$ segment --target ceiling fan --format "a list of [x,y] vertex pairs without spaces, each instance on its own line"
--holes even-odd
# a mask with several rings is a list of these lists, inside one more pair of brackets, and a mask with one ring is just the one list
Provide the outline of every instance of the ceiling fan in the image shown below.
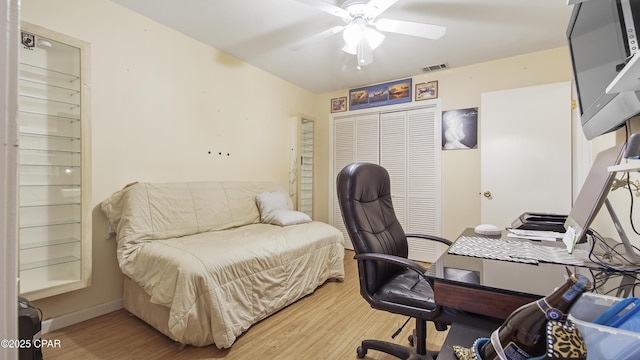
[[446,28],[442,26],[383,18],[376,18],[399,0],[345,0],[340,7],[333,5],[321,0],[296,0],[305,4],[338,17],[344,21],[346,25],[335,26],[288,46],[292,50],[297,50],[338,33],[342,32],[345,44],[342,50],[346,52],[357,56],[358,69],[373,62],[373,56],[372,51],[380,45],[385,37],[381,32],[389,32],[431,39],[438,39],[445,34]]

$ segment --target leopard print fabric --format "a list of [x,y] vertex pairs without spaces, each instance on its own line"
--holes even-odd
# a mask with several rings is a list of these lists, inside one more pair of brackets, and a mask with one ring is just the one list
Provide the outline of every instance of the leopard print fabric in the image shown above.
[[[585,342],[578,328],[569,320],[564,321],[547,321],[546,334],[547,351],[545,355],[535,359],[550,360],[586,360],[587,356],[587,351]],[[480,354],[478,354],[479,348],[490,339],[482,338],[476,340],[471,348],[467,348],[457,345],[453,346],[454,353],[459,360],[483,360]]]
[[545,359],[555,360],[556,359],[574,359],[579,360],[586,359],[587,355],[586,345],[580,332],[574,324],[569,320],[564,322],[554,321],[549,321],[547,324],[547,353]]

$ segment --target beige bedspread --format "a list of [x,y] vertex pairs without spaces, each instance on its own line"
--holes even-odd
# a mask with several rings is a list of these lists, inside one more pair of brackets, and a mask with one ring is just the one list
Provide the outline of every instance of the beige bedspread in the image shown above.
[[[328,278],[344,278],[342,238],[328,229],[326,224],[315,222],[282,228],[264,224],[254,224],[220,232],[210,232],[162,241],[151,241],[140,245],[135,265],[128,267],[127,275],[134,279],[151,297],[152,302],[170,307],[169,330],[181,342],[201,346],[214,342],[220,348],[230,347],[238,336],[253,324],[298,299],[312,292]],[[149,268],[162,268],[162,272],[148,271]],[[318,237],[323,237],[327,241],[317,241]]]
[[[146,184],[142,189],[126,190],[127,194],[119,194],[104,203],[102,208],[112,224],[118,228],[118,256],[121,269],[150,295],[151,302],[168,307],[170,311],[168,326],[175,340],[188,344],[202,346],[215,343],[218,348],[229,348],[238,336],[253,324],[313,291],[328,279],[344,279],[342,234],[332,226],[316,221],[309,223],[282,227],[252,221],[248,224],[217,231],[178,231],[176,236],[163,240],[157,233],[172,233],[167,221],[174,219],[190,219],[180,205],[165,201],[169,214],[158,215],[158,201],[152,200],[167,190],[158,190]],[[122,204],[122,196],[131,197],[137,211]],[[145,232],[145,226],[151,230],[144,236],[138,235]],[[152,208],[149,212],[139,210]]]

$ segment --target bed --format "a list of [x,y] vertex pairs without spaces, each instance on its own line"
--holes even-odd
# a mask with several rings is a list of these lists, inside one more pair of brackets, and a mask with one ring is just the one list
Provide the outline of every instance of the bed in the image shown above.
[[326,281],[344,279],[344,246],[341,232],[329,225],[309,218],[291,209],[291,201],[281,185],[257,182],[186,182],[161,184],[136,183],[116,192],[102,202],[101,207],[115,233],[119,266],[124,275],[123,303],[127,310],[177,342],[198,346],[214,344],[219,348],[230,348],[239,335],[252,325],[312,292]]

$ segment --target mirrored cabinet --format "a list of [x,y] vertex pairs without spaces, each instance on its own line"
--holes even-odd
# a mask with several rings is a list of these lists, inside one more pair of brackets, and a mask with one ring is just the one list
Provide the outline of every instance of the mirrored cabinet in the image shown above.
[[298,116],[293,119],[293,134],[291,152],[292,150],[291,175],[291,194],[296,206],[296,210],[303,212],[313,218],[313,188],[314,158],[314,120],[305,116]]
[[313,216],[313,169],[314,153],[313,149],[314,143],[314,121],[309,119],[302,118],[300,122],[300,132],[299,150],[300,162],[298,176],[298,211],[304,212],[311,217]]
[[27,23],[22,23],[19,59],[19,269],[21,295],[33,300],[58,294],[87,286],[91,272],[91,235],[90,182],[90,139],[88,59],[89,45],[82,41]]

